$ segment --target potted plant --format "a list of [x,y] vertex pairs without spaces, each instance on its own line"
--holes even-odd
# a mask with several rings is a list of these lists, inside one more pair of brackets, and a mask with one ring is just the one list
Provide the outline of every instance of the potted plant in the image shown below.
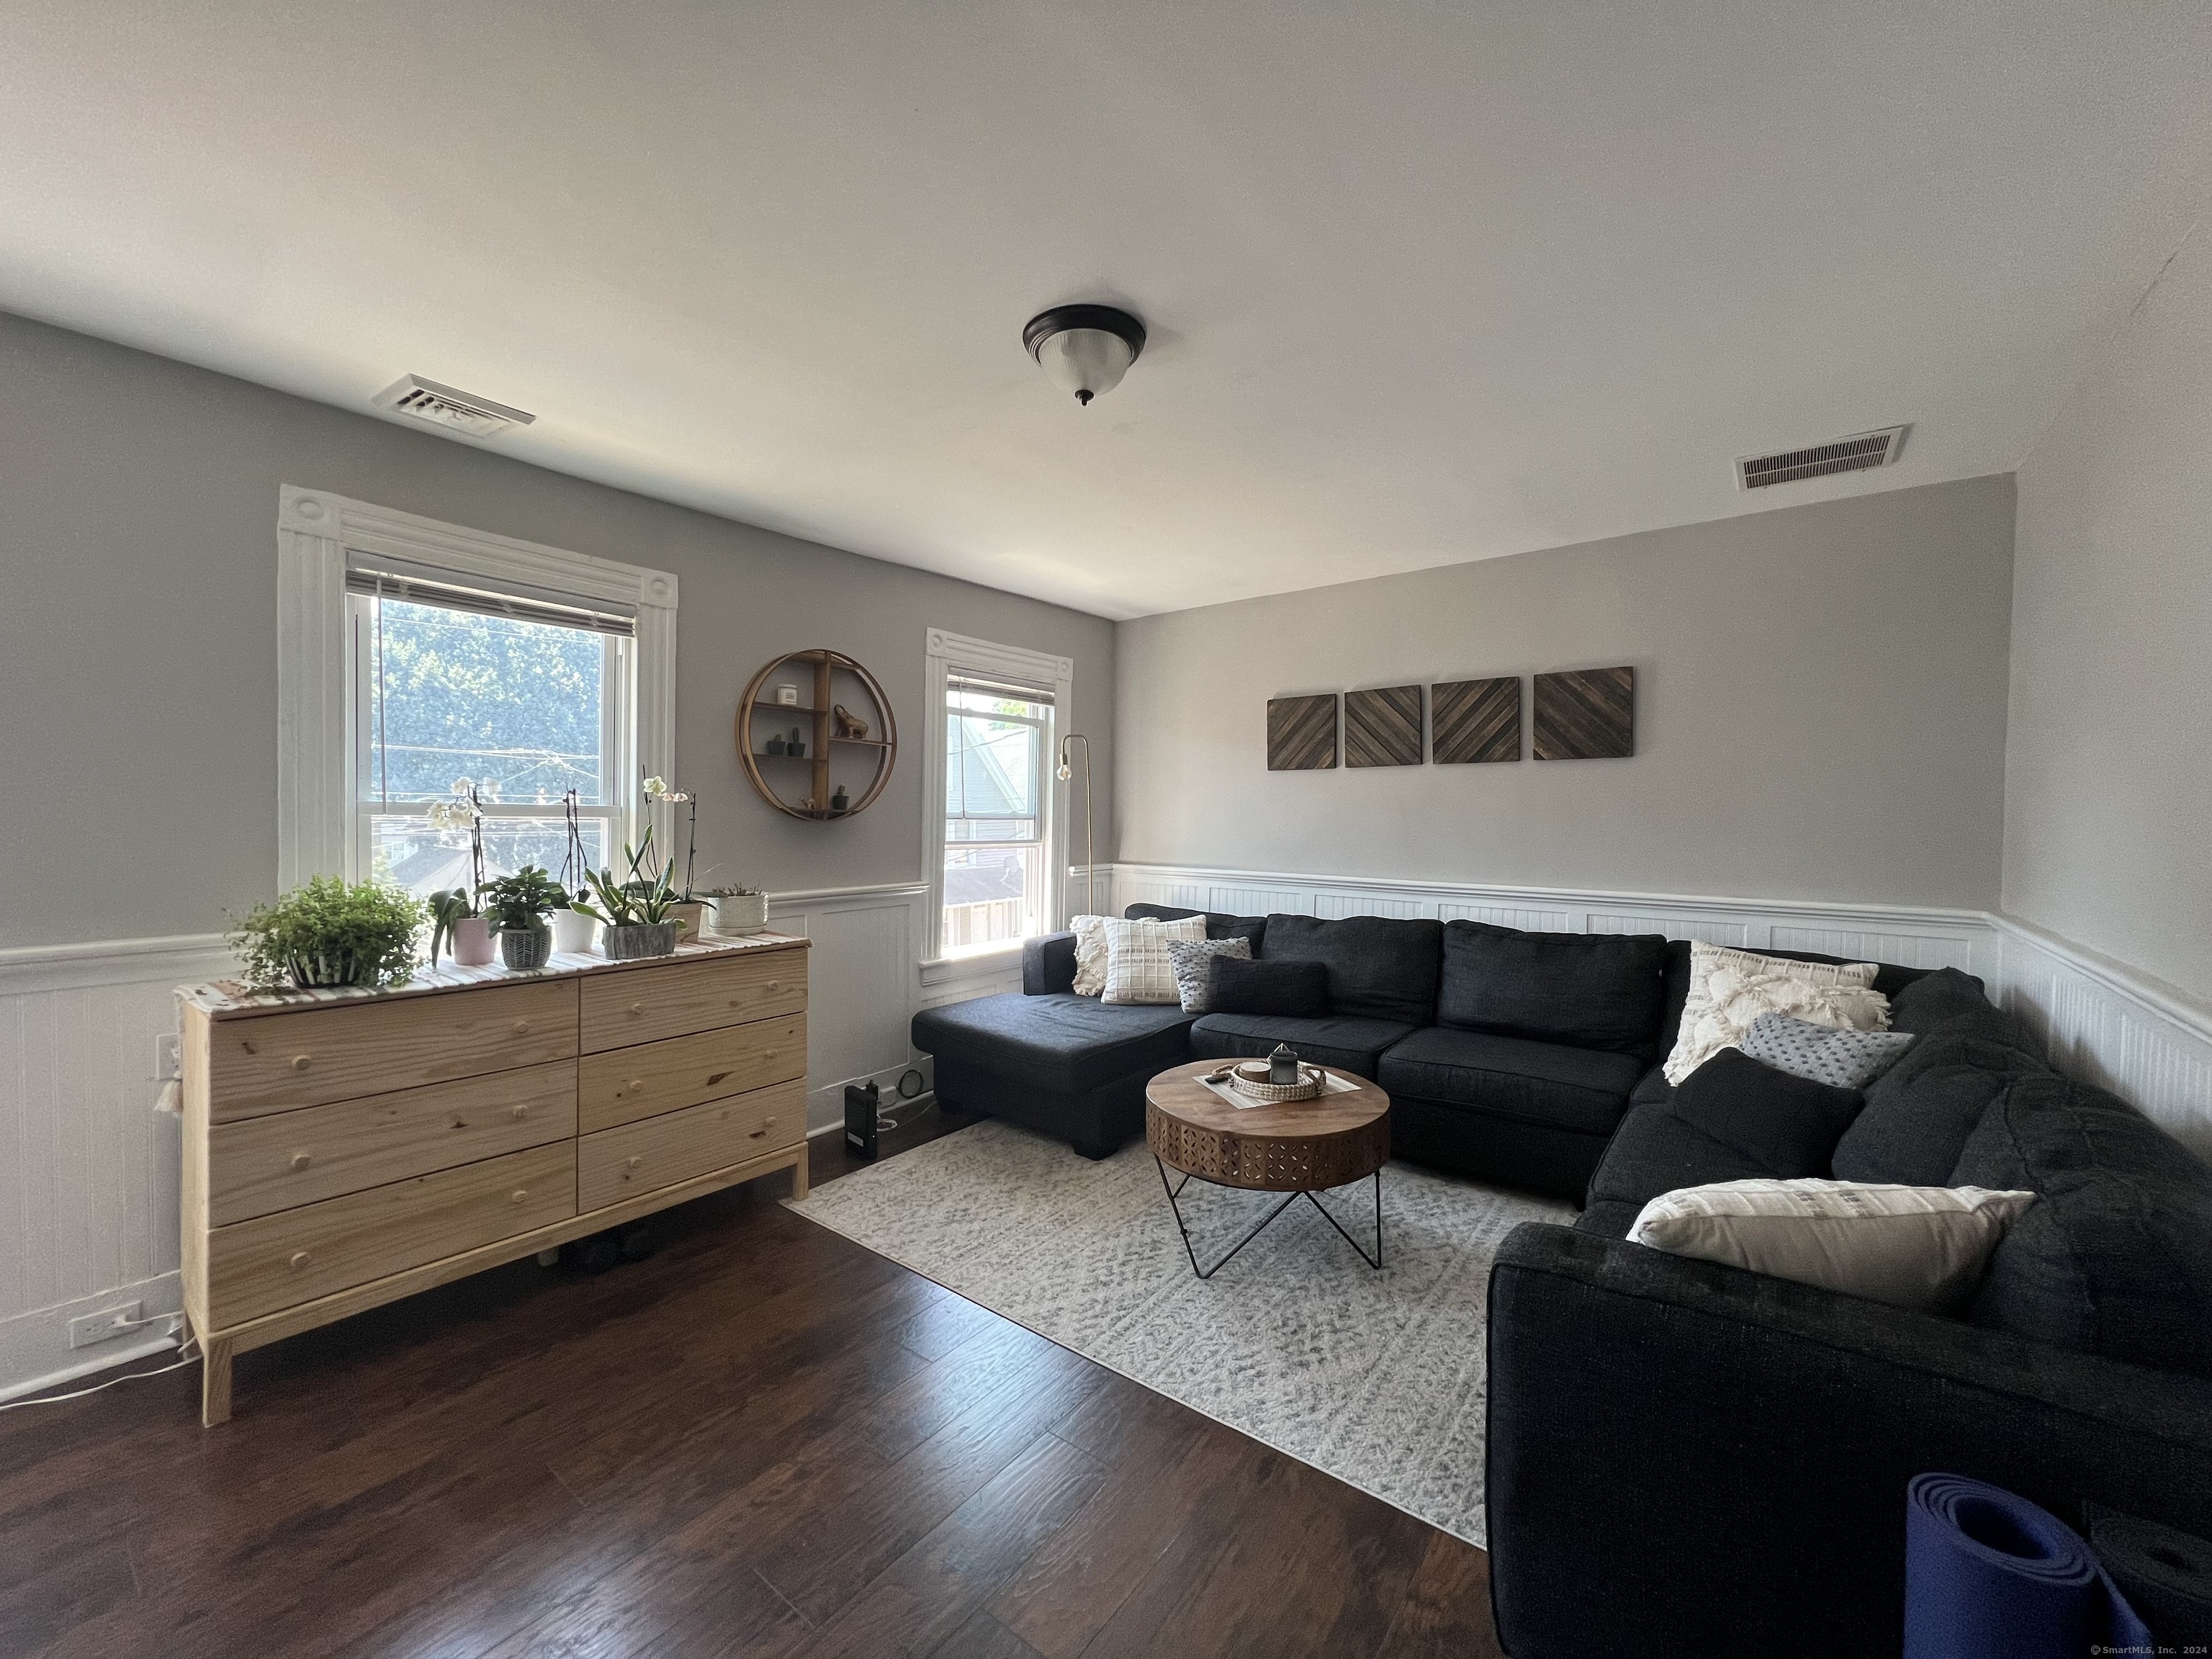
[[502,960],[510,970],[533,971],[543,968],[552,950],[552,935],[545,918],[567,895],[543,868],[529,864],[514,873],[493,879],[483,886],[485,915],[497,933]]
[[680,896],[671,905],[669,915],[696,940],[703,931],[705,903],[693,894],[693,878],[696,863],[697,804],[695,793],[671,787],[664,779],[655,776],[644,779],[643,788],[647,801],[659,800],[672,805],[689,805],[687,850],[684,861],[685,877]]
[[739,884],[707,889],[705,896],[714,905],[715,932],[725,935],[743,936],[765,932],[767,923],[765,892]]
[[586,897],[589,864],[582,842],[578,791],[571,787],[563,794],[566,844],[559,881],[560,895],[550,913],[552,950],[562,954],[581,954],[589,951],[596,923],[589,915],[574,908],[571,899]]
[[318,877],[271,903],[258,906],[238,923],[229,942],[243,960],[246,980],[257,988],[271,988],[288,983],[300,988],[386,986],[404,982],[415,970],[415,938],[426,918],[423,904],[398,889],[371,881],[349,884],[337,877]]
[[434,967],[441,945],[450,942],[457,966],[489,966],[496,954],[490,927],[475,902],[474,896],[483,889],[485,871],[482,825],[483,817],[481,799],[471,780],[465,777],[455,781],[453,800],[434,804],[428,812],[430,823],[442,831],[466,831],[471,854],[471,881],[466,887],[434,892],[428,901],[434,922],[430,948],[430,962]]
[[610,868],[589,873],[590,903],[578,898],[574,907],[602,924],[602,948],[609,959],[625,960],[672,954],[675,950],[680,925],[668,915],[677,900],[673,882],[674,859],[671,858],[655,877],[646,872],[652,850],[652,830],[648,828],[641,848],[634,851],[625,845],[630,875],[619,881]]

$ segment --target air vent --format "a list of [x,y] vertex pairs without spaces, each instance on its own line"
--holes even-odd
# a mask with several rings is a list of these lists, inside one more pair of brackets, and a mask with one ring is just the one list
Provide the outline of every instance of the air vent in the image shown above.
[[1903,426],[1849,436],[1790,451],[1736,459],[1736,479],[1740,489],[1759,489],[1840,473],[1873,469],[1890,464],[1898,458],[1908,427]]
[[438,426],[480,437],[492,437],[513,426],[531,424],[536,417],[532,414],[410,374],[374,398],[375,405]]

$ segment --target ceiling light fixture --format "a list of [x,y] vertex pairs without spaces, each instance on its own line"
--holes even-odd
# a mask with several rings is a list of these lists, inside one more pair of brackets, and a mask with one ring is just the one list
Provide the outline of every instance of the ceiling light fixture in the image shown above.
[[1023,331],[1024,346],[1055,385],[1073,393],[1081,405],[1116,386],[1145,347],[1146,331],[1139,319],[1116,307],[1093,304],[1078,304],[1054,307],[1031,319]]

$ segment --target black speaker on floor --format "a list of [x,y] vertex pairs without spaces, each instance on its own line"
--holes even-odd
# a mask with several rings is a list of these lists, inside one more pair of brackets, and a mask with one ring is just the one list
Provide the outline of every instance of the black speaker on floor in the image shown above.
[[849,1155],[871,1162],[878,1157],[879,1086],[872,1080],[864,1086],[848,1084],[845,1089],[845,1147]]

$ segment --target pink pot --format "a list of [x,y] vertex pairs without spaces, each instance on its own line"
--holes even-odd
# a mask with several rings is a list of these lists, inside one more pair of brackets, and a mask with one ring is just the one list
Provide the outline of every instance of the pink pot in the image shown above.
[[497,958],[496,940],[489,927],[488,919],[481,916],[459,919],[453,924],[451,953],[456,965],[469,967],[490,966]]

